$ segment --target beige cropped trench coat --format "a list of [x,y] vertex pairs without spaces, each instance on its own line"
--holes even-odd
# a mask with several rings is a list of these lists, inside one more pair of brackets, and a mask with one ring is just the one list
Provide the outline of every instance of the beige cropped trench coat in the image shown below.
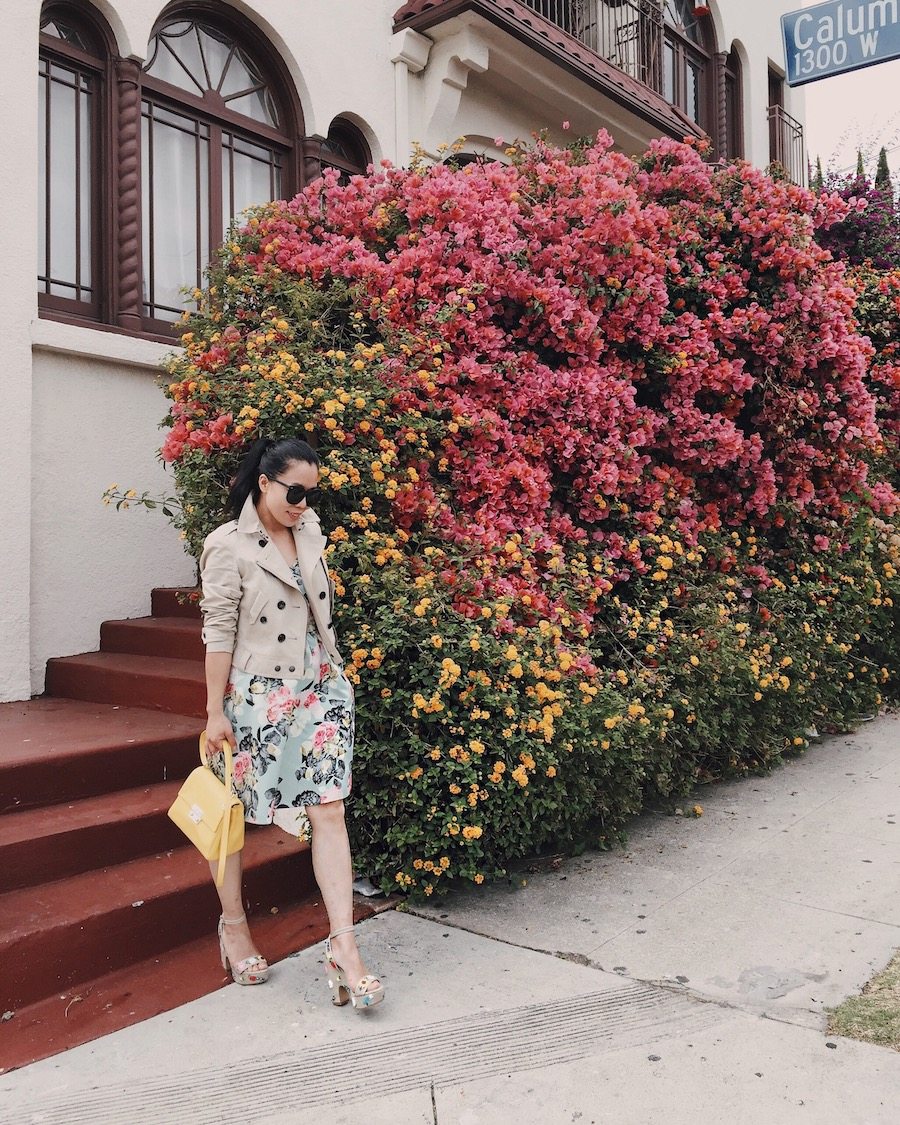
[[203,617],[203,640],[208,652],[232,652],[232,666],[254,674],[275,678],[300,678],[304,673],[306,641],[310,610],[322,645],[338,670],[342,665],[332,619],[333,587],[324,557],[326,542],[316,514],[308,508],[293,531],[300,571],[307,596],[301,594],[290,567],[262,525],[251,494],[237,519],[220,526],[206,538],[200,560],[202,594],[200,606]]

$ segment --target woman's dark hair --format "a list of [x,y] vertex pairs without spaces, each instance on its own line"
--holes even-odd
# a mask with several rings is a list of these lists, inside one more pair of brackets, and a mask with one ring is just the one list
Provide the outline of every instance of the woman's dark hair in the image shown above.
[[290,437],[277,440],[263,438],[256,441],[242,459],[231,485],[226,506],[235,517],[239,516],[248,496],[253,495],[254,504],[260,499],[259,476],[264,475],[271,479],[280,475],[289,463],[296,461],[309,463],[317,467],[321,464],[319,456],[309,444],[298,438]]

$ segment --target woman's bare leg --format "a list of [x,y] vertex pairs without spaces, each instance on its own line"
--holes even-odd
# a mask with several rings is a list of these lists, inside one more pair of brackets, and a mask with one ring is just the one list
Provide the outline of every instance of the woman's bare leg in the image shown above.
[[[225,863],[225,873],[221,887],[217,888],[222,908],[222,914],[225,919],[239,919],[244,913],[242,898],[242,852],[238,851],[227,856]],[[230,924],[223,927],[224,941],[227,956],[233,965],[247,958],[258,954],[246,921],[236,924]],[[218,869],[218,863],[210,860],[210,870],[214,880]]]
[[[314,872],[328,915],[331,933],[353,924],[352,860],[344,816],[344,801],[336,801],[317,806],[307,806],[306,811],[312,827],[311,847]],[[353,988],[365,974],[366,969],[361,959],[353,931],[332,939],[332,946],[335,957]]]

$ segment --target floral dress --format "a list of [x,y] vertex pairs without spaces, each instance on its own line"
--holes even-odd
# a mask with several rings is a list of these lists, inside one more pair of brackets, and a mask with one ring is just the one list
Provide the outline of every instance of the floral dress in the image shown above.
[[[234,791],[244,805],[246,822],[257,824],[275,823],[298,839],[309,839],[310,825],[304,808],[345,798],[350,794],[354,735],[354,700],[352,686],[341,670],[333,667],[322,645],[310,613],[305,652],[304,678],[283,679],[256,675],[232,667],[224,699],[224,711],[233,728],[238,748],[234,755]],[[224,757],[216,754],[209,763],[220,778],[224,779]],[[291,568],[301,592],[306,593],[297,563]]]

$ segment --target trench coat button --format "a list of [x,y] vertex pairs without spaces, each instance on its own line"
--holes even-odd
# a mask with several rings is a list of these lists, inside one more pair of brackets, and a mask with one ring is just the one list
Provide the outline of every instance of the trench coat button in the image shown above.
[[325,599],[327,595],[326,596],[326,592],[322,591],[318,594],[320,599]]
[[267,623],[267,619],[264,615],[260,617],[260,622],[263,624]]
[[281,610],[285,609],[286,605],[286,603],[282,600],[277,603],[277,607],[280,611]]
[[277,639],[279,643],[283,643],[284,642],[286,638],[285,634],[279,634],[277,638]]
[[258,543],[259,547],[265,547],[267,543],[267,540],[263,538],[258,541]]
[[289,666],[289,672],[294,672],[295,670],[295,666]]
[[275,673],[276,672],[280,672],[281,671],[281,667],[280,665],[276,665],[274,668]]

